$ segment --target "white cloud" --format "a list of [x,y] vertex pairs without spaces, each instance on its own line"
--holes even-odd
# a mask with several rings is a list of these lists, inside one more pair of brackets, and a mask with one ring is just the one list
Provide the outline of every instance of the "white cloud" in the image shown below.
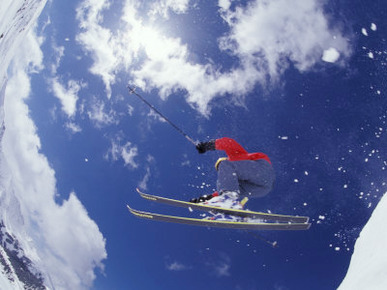
[[128,165],[133,168],[137,168],[138,166],[138,165],[134,160],[134,158],[138,155],[138,151],[137,147],[132,147],[132,143],[128,142],[122,147],[121,151],[121,155],[124,161],[125,165]]
[[177,14],[181,14],[186,12],[188,8],[190,0],[159,0],[152,3],[151,8],[148,14],[152,16],[157,15],[159,15],[167,19],[169,18],[169,11],[172,11]]
[[134,111],[134,107],[133,107],[129,105],[127,105],[127,111],[129,115],[129,116],[133,116]]
[[138,152],[138,148],[130,142],[128,141],[123,145],[121,145],[121,137],[117,137],[116,139],[111,141],[111,146],[107,153],[105,155],[105,159],[113,161],[117,161],[121,158],[124,162],[125,166],[127,166],[133,169],[137,168],[138,164],[135,161],[136,156],[137,158]]
[[230,264],[228,264],[224,262],[217,264],[214,269],[215,273],[217,277],[221,277],[230,276],[230,271],[229,273],[230,268]]
[[228,10],[229,9],[231,5],[231,1],[229,0],[218,0],[218,5],[221,9],[226,10]]
[[142,189],[147,190],[148,188],[148,183],[151,176],[151,174],[150,167],[147,167],[146,170],[146,172],[142,180],[139,182],[138,187]]
[[63,85],[60,81],[58,77],[54,77],[56,78],[51,79],[51,84],[52,90],[54,94],[61,102],[62,110],[69,118],[73,117],[76,113],[76,104],[78,100],[78,93],[81,89],[81,88],[85,87],[85,84],[78,82],[74,80],[70,80],[67,82],[67,86]]
[[3,148],[1,159],[1,169],[3,176],[7,176],[7,182],[2,184],[6,189],[7,201],[14,204],[1,212],[8,226],[19,239],[28,255],[41,269],[45,270],[44,275],[52,281],[56,288],[69,289],[81,289],[91,287],[95,276],[95,268],[103,268],[102,260],[106,258],[105,241],[96,224],[88,215],[86,210],[74,193],[60,205],[55,202],[56,186],[55,172],[50,166],[46,157],[40,153],[41,143],[35,126],[29,115],[29,110],[25,102],[30,92],[30,79],[26,71],[32,73],[42,67],[42,54],[37,37],[32,33],[28,33],[19,47],[9,71],[11,75],[6,91],[5,113],[5,124],[6,128],[3,139]]
[[212,272],[212,274],[219,278],[224,277],[230,276],[231,260],[231,259],[227,254],[223,253],[219,253],[217,258],[218,259],[207,262],[206,265]]
[[80,28],[83,30],[77,35],[76,40],[83,46],[86,51],[91,51],[94,62],[90,70],[90,72],[101,77],[105,85],[108,98],[110,98],[112,93],[111,85],[115,83],[115,76],[114,74],[119,63],[119,53],[114,49],[118,46],[112,32],[108,29],[99,24],[103,22],[102,12],[110,7],[110,2],[106,0],[86,0],[81,3],[77,10],[77,18],[80,22]]
[[179,90],[186,93],[186,100],[206,116],[210,113],[210,103],[215,97],[232,96],[237,103],[258,84],[266,86],[268,82],[275,82],[288,67],[291,61],[299,71],[304,72],[313,68],[315,64],[321,62],[324,51],[333,48],[340,54],[340,65],[351,53],[346,37],[328,21],[321,5],[317,0],[298,0],[290,2],[286,0],[256,0],[244,7],[233,7],[229,1],[219,1],[219,12],[229,27],[229,32],[218,40],[219,47],[224,55],[232,55],[238,63],[228,71],[221,70],[221,63],[196,63],[186,44],[182,43],[181,39],[167,36],[158,27],[158,18],[146,19],[144,15],[159,13],[165,16],[165,11],[188,12],[190,1],[154,1],[150,7],[165,7],[158,12],[155,8],[139,13],[140,4],[132,0],[126,0],[122,10],[121,29],[114,33],[102,24],[104,10],[109,7],[108,2],[98,1],[98,5],[92,6],[93,0],[83,1],[77,10],[82,30],[77,39],[94,60],[91,71],[103,79],[108,90],[115,81],[115,72],[124,69],[129,72],[136,85],[146,91],[157,88],[162,99]]
[[55,53],[55,59],[51,65],[51,72],[54,76],[57,72],[57,70],[60,65],[60,63],[65,54],[64,53],[65,49],[64,46],[58,46],[55,44],[53,44],[53,50]]
[[[81,23],[82,31],[77,38],[87,52],[91,53],[94,62],[93,67],[99,65],[101,59],[107,55],[114,55],[117,62],[103,62],[107,65],[99,70],[91,70],[97,75],[101,76],[108,89],[114,82],[113,72],[122,68],[131,68],[132,76],[136,84],[146,91],[155,88],[159,88],[161,97],[165,98],[172,92],[180,89],[188,91],[187,100],[194,105],[203,113],[208,113],[207,106],[210,100],[218,94],[224,94],[231,91],[244,94],[247,90],[245,84],[251,89],[254,83],[251,78],[246,78],[246,73],[249,73],[250,69],[239,69],[223,75],[215,71],[211,65],[202,65],[189,62],[190,55],[187,46],[182,44],[180,39],[167,37],[151,25],[145,25],[137,12],[138,6],[135,2],[127,0],[124,5],[122,19],[124,28],[115,35],[110,32],[106,32],[110,37],[98,37],[98,43],[93,41],[96,30],[109,30],[102,26],[102,17],[94,17],[100,15],[108,6],[107,4],[89,8],[91,1],[85,1],[78,9],[78,17]],[[139,58],[140,51],[144,52],[145,58]],[[106,74],[112,75],[111,81],[107,81]],[[239,78],[246,79],[241,83]]]
[[315,0],[303,0],[291,1],[281,0],[263,1],[257,0],[252,2],[245,8],[239,8],[234,11],[223,12],[226,20],[230,26],[231,32],[221,40],[221,48],[229,50],[243,60],[256,65],[258,71],[263,69],[272,78],[278,77],[288,66],[288,59],[302,72],[309,69],[320,60],[324,50],[333,47],[347,56],[350,52],[347,41],[338,30],[330,28],[328,21],[324,14],[321,4]]
[[142,180],[141,180],[138,185],[140,189],[141,188],[145,190],[147,190],[148,186],[148,183],[151,176],[151,166],[154,167],[155,163],[155,159],[152,155],[148,155],[146,159],[147,161],[146,173],[145,174]]
[[82,128],[77,124],[72,122],[69,122],[65,124],[65,126],[68,130],[72,132],[73,134],[82,132]]
[[175,261],[171,263],[166,265],[166,268],[171,271],[182,271],[190,269],[191,268],[183,264],[176,261]]
[[101,127],[106,126],[113,124],[118,124],[119,122],[116,117],[116,113],[112,110],[111,109],[107,112],[105,108],[105,103],[102,101],[95,98],[94,98],[93,102],[92,102],[90,110],[87,111],[87,114],[91,120],[95,123],[95,126],[101,128]]

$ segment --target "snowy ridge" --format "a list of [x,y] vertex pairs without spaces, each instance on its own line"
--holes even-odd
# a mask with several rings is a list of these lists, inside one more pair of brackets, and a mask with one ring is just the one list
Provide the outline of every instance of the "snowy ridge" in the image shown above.
[[1,54],[0,63],[0,87],[3,87],[7,68],[15,52],[15,48],[19,45],[28,30],[36,21],[47,1],[48,0],[28,0],[24,1],[18,0],[2,0],[0,8],[0,56]]
[[0,265],[3,276],[0,283],[1,289],[5,289],[7,284],[9,284],[9,288],[20,289],[46,289],[42,275],[35,267],[30,259],[26,256],[17,239],[7,232],[3,223],[0,223],[0,241],[1,245],[0,250]]
[[41,144],[35,125],[29,115],[29,109],[25,102],[31,92],[31,74],[39,72],[43,66],[43,53],[40,48],[42,41],[31,28],[44,7],[46,0],[5,0],[0,7],[0,81],[0,222],[1,228],[0,245],[0,289],[42,289],[49,288],[72,289],[89,289],[96,277],[95,268],[103,270],[102,260],[106,259],[105,240],[96,223],[90,218],[86,209],[73,191],[61,204],[56,203],[55,196],[57,192],[55,172],[44,155],[40,153]]
[[[19,202],[12,192],[9,187],[10,175],[7,173],[5,161],[1,153],[0,160],[0,210],[1,210],[0,223],[0,289],[46,289],[42,275],[31,260],[27,257],[18,240],[7,227],[5,223],[20,224],[24,221],[21,215]],[[0,84],[0,152],[3,151],[2,143],[5,130],[4,102],[7,83],[7,70],[17,47],[25,36],[29,29],[35,22],[45,5],[47,0],[32,0],[26,1],[4,0],[0,8]]]
[[387,289],[387,277],[386,273],[387,265],[387,253],[385,249],[387,244],[387,231],[386,227],[387,211],[387,194],[385,194],[374,211],[368,222],[365,226],[356,242],[354,250],[346,277],[338,289],[341,290],[362,290],[360,289],[376,290]]

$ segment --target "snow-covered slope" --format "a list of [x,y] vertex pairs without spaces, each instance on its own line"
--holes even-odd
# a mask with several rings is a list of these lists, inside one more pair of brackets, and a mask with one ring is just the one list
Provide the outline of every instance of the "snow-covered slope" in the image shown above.
[[2,0],[0,7],[0,289],[43,289],[47,288],[66,289],[86,289],[91,287],[95,277],[95,268],[103,268],[102,260],[106,258],[105,241],[96,224],[90,217],[75,193],[71,193],[68,199],[59,204],[55,203],[56,185],[55,172],[50,166],[46,157],[40,153],[40,140],[35,126],[29,115],[29,110],[25,102],[31,92],[31,74],[39,72],[43,65],[43,53],[40,47],[41,41],[31,29],[42,10],[47,0]]
[[2,275],[0,275],[0,289],[46,289],[44,282],[43,276],[36,268],[30,259],[26,256],[17,239],[7,232],[3,223],[0,223],[0,240],[2,247],[0,247],[0,267]]
[[[0,289],[45,289],[43,276],[30,259],[25,254],[18,240],[4,224],[4,220],[8,221],[12,220],[21,223],[22,219],[19,202],[10,190],[9,185],[9,179],[10,175],[6,172],[6,165],[2,153],[0,159],[0,209],[1,213],[0,220]],[[0,142],[3,138],[5,129],[4,116],[4,104],[7,81],[7,70],[17,48],[41,12],[47,0],[34,0],[30,1],[16,0],[3,0],[0,6],[0,113]],[[1,153],[3,146],[1,141],[0,148]]]
[[0,84],[0,88],[3,87],[3,84],[7,69],[12,58],[15,52],[15,48],[19,45],[30,28],[36,21],[47,1],[48,0],[2,0],[0,7]]
[[339,290],[361,290],[365,289],[370,290],[378,290],[387,289],[387,253],[386,249],[387,243],[387,228],[386,224],[387,218],[387,195],[386,193],[377,206],[368,222],[363,229],[356,243],[347,274],[339,288]]

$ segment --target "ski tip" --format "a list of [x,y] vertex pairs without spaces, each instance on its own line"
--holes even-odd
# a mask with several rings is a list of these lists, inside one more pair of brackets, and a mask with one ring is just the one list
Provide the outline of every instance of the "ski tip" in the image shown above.
[[141,192],[141,189],[137,187],[136,189],[137,193],[141,195],[141,196],[148,195],[148,194],[143,192],[142,190]]
[[126,205],[127,208],[130,213],[133,214],[133,209],[128,205]]
[[135,215],[136,217],[137,215],[137,213],[138,211],[132,208],[127,204],[127,206],[126,204],[127,208],[131,214]]

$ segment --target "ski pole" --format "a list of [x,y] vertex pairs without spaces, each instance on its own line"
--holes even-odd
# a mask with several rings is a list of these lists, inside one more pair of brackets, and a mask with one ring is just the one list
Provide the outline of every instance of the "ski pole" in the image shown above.
[[168,123],[181,134],[190,142],[195,146],[198,144],[181,129],[171,121],[165,116],[157,109],[144,98],[139,94],[136,92],[135,91],[135,87],[132,87],[132,88],[128,85],[127,87],[129,91],[129,94],[133,94],[135,95],[150,108]]

